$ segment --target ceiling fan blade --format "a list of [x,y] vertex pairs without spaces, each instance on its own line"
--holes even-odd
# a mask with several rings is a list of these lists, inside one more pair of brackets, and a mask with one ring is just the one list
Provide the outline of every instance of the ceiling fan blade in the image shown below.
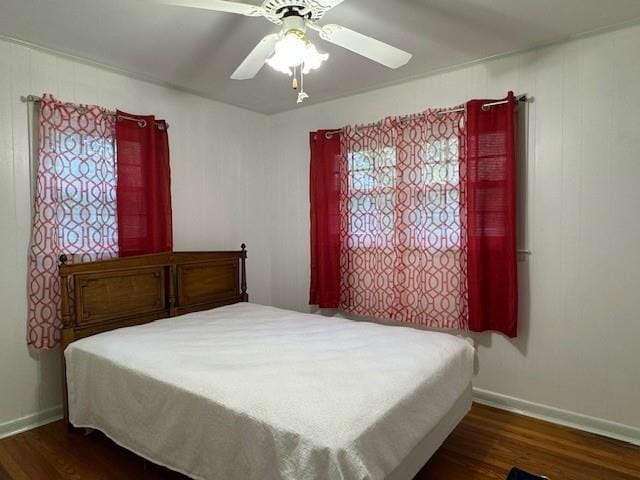
[[324,7],[328,9],[334,8],[335,7],[343,2],[345,0],[315,0],[315,3],[319,4]]
[[259,6],[236,2],[221,0],[160,0],[160,3],[167,5],[178,6],[224,12],[240,14],[248,16],[261,16],[263,13],[263,9]]
[[273,53],[276,43],[280,36],[277,32],[264,37],[245,59],[232,75],[231,78],[235,80],[244,80],[254,78],[264,65],[268,57]]
[[330,24],[318,28],[310,22],[307,25],[319,32],[321,38],[329,42],[337,45],[393,69],[395,69],[407,64],[413,55],[404,51],[380,41],[336,24]]

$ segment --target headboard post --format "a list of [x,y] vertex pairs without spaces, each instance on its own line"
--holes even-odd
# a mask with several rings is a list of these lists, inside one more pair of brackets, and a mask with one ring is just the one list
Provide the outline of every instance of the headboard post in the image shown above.
[[241,257],[240,255],[241,263],[241,290],[242,302],[248,302],[247,286],[246,275],[246,261],[247,255],[246,248],[246,244],[242,243],[241,248]]
[[67,328],[71,326],[71,319],[69,303],[68,278],[68,275],[66,271],[63,267],[65,266],[68,259],[66,255],[62,254],[59,258],[60,264],[60,276],[61,298],[61,314],[63,327]]
[[170,316],[175,316],[177,313],[177,302],[176,293],[177,287],[176,283],[177,268],[174,262],[171,262],[169,267],[170,271],[169,284],[169,300]]
[[68,406],[67,384],[66,379],[66,365],[64,359],[64,350],[68,344],[74,340],[69,301],[68,274],[65,267],[68,260],[67,256],[63,254],[59,256],[60,267],[59,268],[60,275],[61,305],[62,329],[61,335],[62,339],[61,357],[62,377],[63,399],[63,407],[64,417],[67,428],[71,430],[73,428],[69,421]]

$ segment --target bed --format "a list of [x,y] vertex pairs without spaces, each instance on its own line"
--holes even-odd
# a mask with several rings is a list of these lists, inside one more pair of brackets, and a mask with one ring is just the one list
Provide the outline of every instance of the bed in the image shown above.
[[470,408],[473,349],[467,341],[448,334],[300,313],[248,303],[245,269],[246,249],[236,252],[174,253],[62,266],[65,374],[67,420],[75,427],[97,428],[117,443],[147,459],[197,479],[412,479]]

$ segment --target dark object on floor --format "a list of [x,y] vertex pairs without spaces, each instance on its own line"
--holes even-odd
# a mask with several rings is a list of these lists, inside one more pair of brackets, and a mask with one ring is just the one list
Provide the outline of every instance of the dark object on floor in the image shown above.
[[548,479],[548,477],[544,477],[531,474],[514,467],[510,472],[506,480],[539,480]]

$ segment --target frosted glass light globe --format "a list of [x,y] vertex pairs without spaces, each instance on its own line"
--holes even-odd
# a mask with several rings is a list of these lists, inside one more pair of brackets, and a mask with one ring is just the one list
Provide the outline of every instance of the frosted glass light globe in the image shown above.
[[329,58],[329,54],[320,54],[316,48],[311,42],[306,45],[306,49],[303,62],[304,66],[303,72],[305,75],[318,68],[322,65],[321,64]]
[[319,53],[316,47],[310,42],[304,38],[304,34],[300,30],[292,29],[287,32],[275,45],[273,55],[265,61],[274,69],[285,74],[292,75],[292,69],[295,67],[303,66],[303,73],[307,74],[311,71],[320,67],[324,61],[328,59],[329,55]]
[[307,43],[299,31],[291,30],[284,35],[275,45],[274,54],[266,61],[270,66],[276,70],[287,74],[291,74],[291,68],[300,66],[305,59],[305,55],[307,51]]

